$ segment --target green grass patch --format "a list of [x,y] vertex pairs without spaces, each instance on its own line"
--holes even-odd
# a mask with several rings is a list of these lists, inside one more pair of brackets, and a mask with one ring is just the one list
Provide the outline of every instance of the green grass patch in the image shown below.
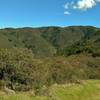
[[32,96],[31,94],[27,93],[20,93],[13,95],[4,95],[6,94],[0,95],[0,100],[100,100],[100,80],[87,80],[89,81],[85,81],[81,84],[73,85],[68,86],[70,85],[55,85],[50,88],[50,92],[49,96],[45,97],[47,96]]

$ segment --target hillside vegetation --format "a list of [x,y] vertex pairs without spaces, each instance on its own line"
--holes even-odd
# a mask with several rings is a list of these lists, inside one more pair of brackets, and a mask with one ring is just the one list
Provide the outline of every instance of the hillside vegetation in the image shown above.
[[[19,47],[31,49],[35,55],[40,57],[47,56],[52,56],[60,54],[61,55],[65,54],[66,55],[68,54],[70,48],[77,49],[77,48],[79,49],[78,51],[76,50],[71,51],[73,53],[80,51],[81,52],[84,48],[82,48],[84,44],[85,48],[85,49],[90,49],[86,51],[88,51],[93,48],[93,50],[99,48],[98,44],[99,46],[100,34],[100,29],[90,26],[71,26],[69,27],[62,28],[58,27],[52,27],[34,28],[24,28],[14,29],[10,28],[2,29],[0,31],[0,48],[4,48]],[[69,49],[67,50],[65,49]],[[80,50],[81,48],[82,50]],[[92,52],[91,50],[90,52]],[[77,47],[78,46],[80,47]],[[91,47],[88,47],[89,46]],[[99,53],[99,50],[98,51]]]
[[68,27],[63,27],[65,28],[57,27],[52,27],[30,28],[20,28],[14,29],[12,28],[0,29],[0,90],[4,91],[5,87],[16,92],[23,91],[27,91],[34,90],[34,94],[37,95],[42,95],[41,91],[43,91],[43,87],[45,87],[45,90],[48,91],[48,88],[54,84],[58,84],[59,85],[69,83],[76,83],[81,84],[81,80],[96,79],[100,79],[100,29],[90,26],[72,26]]

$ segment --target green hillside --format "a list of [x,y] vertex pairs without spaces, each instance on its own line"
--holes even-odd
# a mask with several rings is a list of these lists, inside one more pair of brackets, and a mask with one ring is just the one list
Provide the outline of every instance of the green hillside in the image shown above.
[[[67,52],[62,50],[68,47],[68,48],[73,45],[75,44],[75,46],[77,42],[85,44],[87,44],[87,42],[90,42],[90,45],[99,45],[99,39],[100,33],[99,31],[100,29],[90,26],[72,26],[68,27],[63,27],[65,28],[57,27],[50,27],[32,28],[21,28],[15,29],[11,28],[1,29],[0,32],[0,46],[1,48],[8,47],[6,48],[17,47],[21,47],[31,49],[36,56],[51,56],[60,54],[64,54],[64,52]],[[97,48],[99,47],[97,46],[96,46]]]
[[33,30],[29,29],[3,29],[5,30],[0,30],[0,34],[1,34],[0,38],[1,42],[0,43],[3,45],[0,45],[1,48],[5,47],[5,44],[7,48],[15,47],[19,47],[31,49],[35,55],[44,56],[52,56],[56,51],[54,47],[39,35],[39,33],[36,29],[36,33],[34,29]]
[[[48,89],[54,85],[55,83],[57,87],[58,86],[61,86],[65,84],[75,84],[75,87],[72,86],[72,88],[67,90],[68,89],[64,90],[62,88],[54,87],[53,91],[52,89],[53,97],[62,98],[56,100],[67,100],[64,98],[70,98],[69,100],[73,100],[72,97],[76,99],[77,100],[85,100],[81,96],[82,91],[87,98],[87,100],[91,100],[88,96],[94,94],[93,93],[93,89],[97,88],[92,85],[90,85],[94,87],[87,87],[87,91],[89,89],[89,95],[88,94],[85,89],[82,88],[86,86],[83,86],[77,87],[77,85],[82,85],[82,81],[91,80],[99,80],[100,78],[100,29],[90,26],[71,26],[69,27],[52,27],[30,28],[18,28],[14,29],[12,28],[0,29],[0,89],[1,93],[8,94],[10,90],[17,93],[22,92],[26,92],[26,93],[32,90],[33,91],[36,98],[42,96],[44,100],[49,97],[48,96],[50,91]],[[12,95],[10,98],[13,100],[17,100],[15,96]],[[23,95],[15,94],[20,98],[24,95],[22,94]],[[65,92],[70,94],[70,95],[66,97]],[[71,93],[71,89],[75,92]],[[3,96],[2,98],[6,100]],[[71,94],[73,96],[71,97],[70,96]],[[81,99],[77,99],[80,97]],[[75,95],[80,96],[78,97]],[[27,95],[26,98],[28,98]],[[49,99],[52,100],[54,99]],[[75,93],[76,90],[76,94]]]

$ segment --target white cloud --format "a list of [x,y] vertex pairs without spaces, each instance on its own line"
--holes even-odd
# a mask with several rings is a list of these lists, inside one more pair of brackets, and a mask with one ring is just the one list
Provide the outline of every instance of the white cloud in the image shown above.
[[66,11],[65,10],[64,15],[70,15],[70,12]]
[[95,6],[96,6],[96,3],[99,2],[100,2],[100,0],[79,0],[79,2],[78,0],[76,4],[74,4],[73,9],[77,9],[85,11],[86,10]]
[[78,0],[75,2],[73,1],[65,3],[64,8],[65,10],[64,15],[69,15],[72,14],[68,11],[71,9],[73,10],[77,10],[86,11],[88,9],[92,8],[98,4],[96,3],[100,3],[100,0]]
[[77,0],[76,2],[72,1],[73,2],[68,2],[64,5],[64,9],[68,11],[63,12],[65,13],[63,14],[67,14],[69,9],[78,10],[86,11],[86,10],[94,7],[94,5],[95,7],[97,3],[100,3],[100,0]]

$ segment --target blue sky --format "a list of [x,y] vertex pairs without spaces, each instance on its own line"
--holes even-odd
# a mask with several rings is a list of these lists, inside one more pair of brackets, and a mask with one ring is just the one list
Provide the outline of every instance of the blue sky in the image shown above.
[[100,0],[0,0],[0,28],[9,27],[32,27],[49,26],[63,26],[80,25],[90,25],[100,27]]

